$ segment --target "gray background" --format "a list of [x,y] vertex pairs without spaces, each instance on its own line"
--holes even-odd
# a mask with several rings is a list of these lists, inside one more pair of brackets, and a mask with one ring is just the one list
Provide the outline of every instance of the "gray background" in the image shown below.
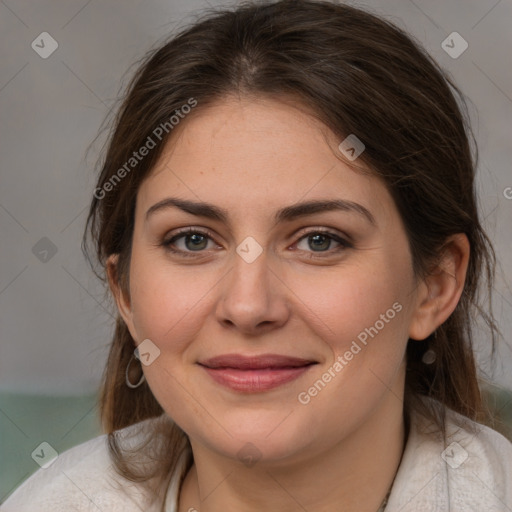
[[[94,0],[40,1],[0,0],[1,71],[0,76],[0,153],[1,157],[0,218],[1,241],[0,282],[0,392],[7,393],[85,396],[95,392],[104,366],[113,324],[112,309],[101,287],[85,263],[80,246],[86,211],[94,186],[94,166],[103,138],[86,153],[104,118],[130,75],[129,67],[162,38],[191,19],[189,13],[199,13],[207,5],[220,6],[219,2],[164,0],[114,2]],[[489,366],[489,339],[486,332],[479,337],[479,355],[487,380],[512,390],[512,354],[510,333],[512,325],[512,235],[512,199],[504,197],[512,184],[511,170],[512,68],[510,64],[512,7],[511,0],[453,0],[445,1],[375,0],[367,3],[353,2],[389,19],[411,32],[452,75],[470,100],[471,114],[481,156],[478,179],[483,217],[500,261],[495,293],[495,310],[503,335],[494,373]],[[14,410],[21,402],[11,399],[0,406],[1,430],[19,430],[28,439],[37,434],[27,431],[38,428],[27,420],[27,410]],[[467,50],[456,60],[448,55],[440,44],[455,30],[470,44]],[[58,50],[43,60],[30,45],[45,30],[58,42]],[[91,413],[94,406],[86,400],[62,429],[63,434]],[[58,252],[40,253],[50,247],[46,237]],[[52,414],[45,405],[37,414]]]

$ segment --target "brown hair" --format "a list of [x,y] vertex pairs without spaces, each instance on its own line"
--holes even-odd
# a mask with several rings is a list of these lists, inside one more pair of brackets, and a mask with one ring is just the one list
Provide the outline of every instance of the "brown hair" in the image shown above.
[[[86,234],[91,235],[102,270],[109,255],[119,254],[118,278],[126,294],[136,195],[141,183],[152,169],[172,132],[170,128],[148,155],[111,187],[105,187],[154,131],[192,99],[197,102],[196,111],[231,94],[293,97],[309,109],[342,140],[349,134],[355,134],[367,147],[358,159],[385,182],[404,222],[416,276],[425,276],[450,235],[466,233],[471,250],[464,292],[454,312],[433,337],[408,343],[404,410],[420,409],[444,430],[444,419],[417,398],[425,395],[474,420],[485,418],[472,348],[472,319],[478,311],[490,327],[493,350],[496,332],[492,314],[479,307],[479,288],[482,273],[490,293],[495,265],[494,251],[481,226],[477,209],[474,180],[477,156],[463,95],[439,66],[413,39],[388,21],[353,7],[322,1],[284,0],[276,2],[243,3],[234,9],[213,10],[145,57],[133,78],[116,117],[90,209],[83,246],[87,255]],[[101,416],[105,430],[109,433],[145,419],[162,415],[158,429],[167,446],[152,473],[147,469],[138,473],[119,446],[114,434],[110,434],[111,452],[119,472],[132,481],[144,481],[156,476],[158,486],[170,480],[177,457],[186,447],[188,439],[165,415],[146,383],[134,390],[125,386],[125,370],[135,346],[124,322],[118,317],[101,391]],[[427,366],[421,359],[428,346],[436,352],[436,362]]]

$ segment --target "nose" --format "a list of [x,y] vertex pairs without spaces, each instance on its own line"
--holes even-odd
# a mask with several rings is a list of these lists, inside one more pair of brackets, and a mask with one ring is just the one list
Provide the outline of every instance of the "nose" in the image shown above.
[[264,333],[283,326],[289,318],[289,302],[287,298],[287,288],[274,270],[270,268],[265,251],[256,260],[249,263],[237,254],[235,255],[233,268],[223,280],[216,309],[216,315],[218,320],[224,327],[237,330],[250,335],[260,335]]

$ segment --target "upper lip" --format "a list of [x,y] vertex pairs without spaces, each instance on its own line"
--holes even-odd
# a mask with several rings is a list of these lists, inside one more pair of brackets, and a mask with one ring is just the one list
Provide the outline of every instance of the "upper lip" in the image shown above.
[[213,357],[199,362],[200,365],[213,369],[226,368],[231,368],[247,370],[257,369],[272,368],[303,367],[317,362],[313,360],[275,354],[265,354],[254,356],[245,356],[238,354],[226,354]]

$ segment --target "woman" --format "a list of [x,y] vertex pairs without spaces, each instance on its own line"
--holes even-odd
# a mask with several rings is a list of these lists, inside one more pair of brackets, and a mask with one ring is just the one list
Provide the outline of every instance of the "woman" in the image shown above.
[[[453,92],[461,94],[429,56],[398,28],[357,8],[325,2],[285,1],[244,5],[210,14],[149,55],[134,78],[116,120],[90,209],[88,227],[119,312],[101,394],[101,416],[107,434],[62,453],[50,467],[35,474],[10,497],[0,510],[277,511],[512,511],[512,444],[482,423],[486,421],[471,344],[471,325],[479,306],[477,290],[483,277],[492,286],[493,250],[479,222],[474,187],[475,166],[465,120]],[[492,314],[486,317],[494,340]]]

